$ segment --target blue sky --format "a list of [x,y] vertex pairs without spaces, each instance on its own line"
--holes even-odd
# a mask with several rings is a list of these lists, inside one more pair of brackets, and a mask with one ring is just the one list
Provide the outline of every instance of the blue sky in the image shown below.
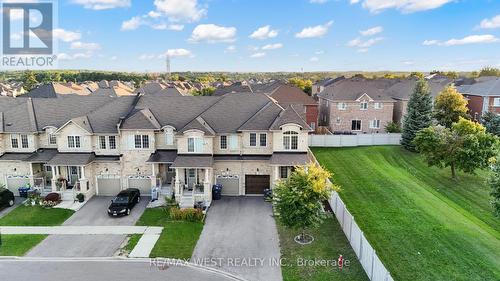
[[375,71],[380,70],[429,71],[434,69],[467,71],[478,69],[486,65],[500,67],[500,1],[495,0],[276,0],[67,0],[58,2],[59,68],[133,71],[165,71],[165,54],[170,54],[172,71],[302,71],[341,71],[352,70]]

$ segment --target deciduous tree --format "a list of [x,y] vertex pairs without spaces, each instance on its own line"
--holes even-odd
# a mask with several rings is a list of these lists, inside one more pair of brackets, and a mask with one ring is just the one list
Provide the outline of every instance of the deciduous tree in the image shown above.
[[467,104],[467,100],[458,92],[454,86],[448,86],[441,92],[439,94],[436,98],[434,106],[434,115],[438,123],[448,128],[451,128],[452,124],[459,121],[460,117],[465,118],[469,118]]
[[489,178],[488,182],[491,188],[491,190],[490,194],[492,198],[491,203],[494,210],[494,215],[500,217],[500,159],[496,158],[493,162],[491,166],[492,173]]

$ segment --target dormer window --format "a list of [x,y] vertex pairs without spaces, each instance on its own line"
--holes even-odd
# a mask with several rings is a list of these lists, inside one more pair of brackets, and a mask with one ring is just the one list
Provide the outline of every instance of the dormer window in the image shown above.
[[165,145],[166,145],[170,146],[174,144],[174,133],[172,128],[166,128],[165,131]]
[[11,137],[11,148],[21,148],[25,149],[29,148],[29,142],[28,135],[24,134],[13,134],[9,137]]
[[343,102],[341,102],[337,104],[338,111],[339,110],[346,110],[347,108],[347,104]]
[[188,152],[195,153],[201,153],[203,150],[203,139],[201,138],[188,138]]
[[293,131],[287,131],[283,133],[283,146],[285,150],[297,150],[298,148],[298,133]]
[[360,109],[363,110],[367,110],[368,108],[368,102],[366,101],[362,101],[360,104]]

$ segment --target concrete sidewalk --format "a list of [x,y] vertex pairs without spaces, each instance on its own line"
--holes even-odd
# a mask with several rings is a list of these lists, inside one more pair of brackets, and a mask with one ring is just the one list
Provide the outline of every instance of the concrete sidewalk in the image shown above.
[[129,255],[129,257],[138,258],[142,258],[149,257],[150,254],[159,238],[160,238],[161,233],[161,229],[159,233],[154,228],[148,228],[141,237],[136,245]]
[[60,226],[42,227],[20,226],[1,226],[0,231],[3,234],[34,234],[57,235],[115,235],[146,234],[154,234],[158,235],[162,233],[163,227],[131,226]]

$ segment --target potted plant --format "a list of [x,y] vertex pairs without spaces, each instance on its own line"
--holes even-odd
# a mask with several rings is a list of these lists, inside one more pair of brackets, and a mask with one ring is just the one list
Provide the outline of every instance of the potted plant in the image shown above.
[[79,193],[76,195],[76,200],[77,198],[78,202],[83,203],[85,198],[83,193]]

